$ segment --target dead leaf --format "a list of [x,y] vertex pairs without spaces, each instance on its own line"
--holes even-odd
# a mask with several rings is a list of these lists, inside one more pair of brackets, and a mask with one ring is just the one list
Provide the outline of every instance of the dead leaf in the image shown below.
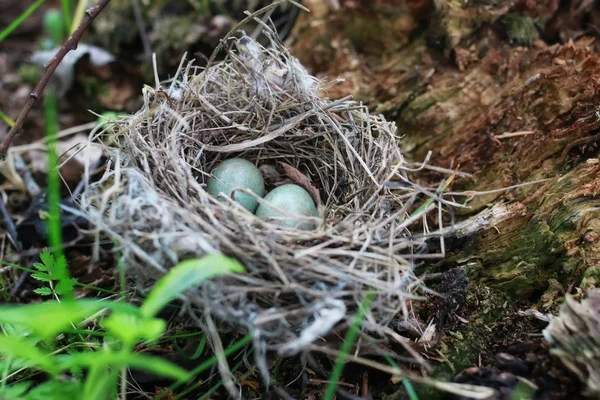
[[322,203],[318,189],[314,186],[312,184],[309,178],[301,172],[292,166],[286,163],[280,162],[280,164],[284,169],[287,176],[291,179],[297,184],[302,187],[310,193],[317,207],[321,207]]
[[288,183],[288,179],[286,179],[285,175],[280,172],[277,167],[271,164],[263,164],[259,166],[259,170],[261,173],[266,183],[271,186],[279,186],[285,183]]
[[[78,134],[68,138],[57,141],[57,153],[60,157],[59,161],[62,165],[60,173],[65,181],[72,183],[79,181],[84,170],[84,166],[88,161],[92,165],[98,161],[102,155],[102,150],[94,146],[84,149],[84,147],[88,141],[87,135],[83,134]],[[48,156],[46,151],[35,149],[28,152],[30,163],[30,167],[33,172],[43,174],[47,174],[47,168]],[[69,157],[70,160],[64,163]]]
[[[74,81],[74,74],[75,64],[84,56],[88,56],[91,64],[98,67],[108,64],[116,60],[115,56],[101,48],[83,43],[80,43],[77,48],[68,52],[64,58],[59,64],[54,73],[51,79],[51,85],[56,92],[58,97],[62,97],[71,87]],[[46,65],[55,55],[59,49],[58,47],[47,51],[38,51],[33,54],[32,58],[32,62],[40,66]]]
[[9,152],[5,161],[0,161],[0,175],[5,176],[6,182],[1,186],[7,189],[25,191],[26,189],[25,183],[15,168],[14,161],[12,154]]

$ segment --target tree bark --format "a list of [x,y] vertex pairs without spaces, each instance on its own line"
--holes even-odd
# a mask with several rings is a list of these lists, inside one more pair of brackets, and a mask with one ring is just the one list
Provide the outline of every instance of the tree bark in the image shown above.
[[[457,177],[451,190],[485,192],[547,178],[544,182],[472,197],[468,211],[456,210],[458,216],[472,225],[470,231],[450,238],[447,257],[436,263],[428,263],[421,271],[444,273],[458,266],[468,275],[467,299],[453,311],[467,316],[460,333],[478,337],[467,346],[469,353],[452,358],[457,369],[477,364],[478,352],[522,339],[506,333],[506,318],[515,316],[517,309],[537,308],[542,312],[555,312],[566,291],[580,295],[583,291],[600,285],[600,164],[598,144],[600,139],[600,63],[595,23],[600,20],[600,5],[587,1],[472,1],[446,0],[426,1],[342,1],[338,10],[333,2],[308,1],[311,14],[302,16],[296,26],[292,50],[314,74],[331,79],[342,77],[346,81],[326,91],[331,98],[352,94],[397,123],[405,158],[421,162],[431,150],[431,164],[473,173],[473,179]],[[456,347],[458,341],[440,328],[440,338]],[[473,322],[485,317],[487,330]],[[469,307],[483,299],[486,308]],[[496,335],[502,328],[505,336]]]

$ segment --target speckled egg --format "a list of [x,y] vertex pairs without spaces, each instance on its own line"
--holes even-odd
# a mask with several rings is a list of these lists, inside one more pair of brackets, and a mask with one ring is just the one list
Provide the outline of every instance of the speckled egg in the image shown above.
[[310,230],[315,228],[315,223],[311,221],[306,221],[286,215],[276,210],[275,208],[291,213],[304,216],[317,217],[317,209],[313,200],[309,193],[300,186],[293,184],[285,184],[274,189],[263,198],[267,202],[272,206],[265,204],[260,204],[256,211],[256,216],[262,219],[281,226],[294,227],[305,230]]
[[265,193],[264,179],[258,168],[248,160],[237,158],[233,158],[225,160],[218,164],[212,172],[212,176],[207,183],[207,190],[209,194],[216,196],[222,193],[231,198],[243,207],[250,212],[254,213],[257,208],[258,204],[257,200],[251,196],[247,194],[239,192],[232,192],[236,189],[248,189],[260,197],[263,197]]

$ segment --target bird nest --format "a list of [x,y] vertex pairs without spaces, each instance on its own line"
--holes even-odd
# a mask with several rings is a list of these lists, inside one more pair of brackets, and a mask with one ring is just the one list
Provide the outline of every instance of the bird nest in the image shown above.
[[[407,229],[416,222],[420,224],[437,203],[421,205],[433,195],[409,181],[410,165],[402,158],[395,124],[369,112],[365,106],[350,99],[331,100],[322,96],[325,85],[310,75],[276,40],[267,48],[247,36],[223,42],[229,44],[225,60],[202,69],[184,61],[174,79],[143,89],[144,106],[137,112],[91,133],[90,144],[104,147],[109,159],[102,177],[86,185],[79,201],[98,237],[110,237],[132,277],[143,292],[181,260],[217,252],[236,258],[246,267],[246,273],[218,277],[185,294],[184,302],[199,321],[214,321],[232,330],[253,335],[258,357],[270,349],[284,355],[298,354],[335,329],[347,323],[368,291],[376,295],[365,317],[364,329],[384,336],[392,322],[407,316],[407,300],[417,298],[415,292],[421,283],[412,272],[413,260],[426,235],[414,236]],[[261,219],[232,201],[209,195],[206,183],[217,163],[232,157],[244,158],[258,166],[263,173],[267,190],[291,182],[306,188],[317,205],[316,229],[310,230],[284,227]],[[214,335],[218,335],[212,324],[203,325]]]

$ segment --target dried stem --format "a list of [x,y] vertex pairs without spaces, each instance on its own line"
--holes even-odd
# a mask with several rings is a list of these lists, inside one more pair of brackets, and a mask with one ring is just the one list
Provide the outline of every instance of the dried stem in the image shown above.
[[0,145],[0,160],[4,160],[9,146],[13,138],[22,131],[24,122],[32,108],[43,92],[58,66],[68,52],[77,48],[79,40],[88,27],[91,23],[111,0],[99,0],[97,4],[89,8],[86,12],[85,17],[73,34],[66,40],[57,53],[50,62],[46,64],[44,73],[39,83],[31,93],[29,98],[18,118],[16,122],[4,140]]

